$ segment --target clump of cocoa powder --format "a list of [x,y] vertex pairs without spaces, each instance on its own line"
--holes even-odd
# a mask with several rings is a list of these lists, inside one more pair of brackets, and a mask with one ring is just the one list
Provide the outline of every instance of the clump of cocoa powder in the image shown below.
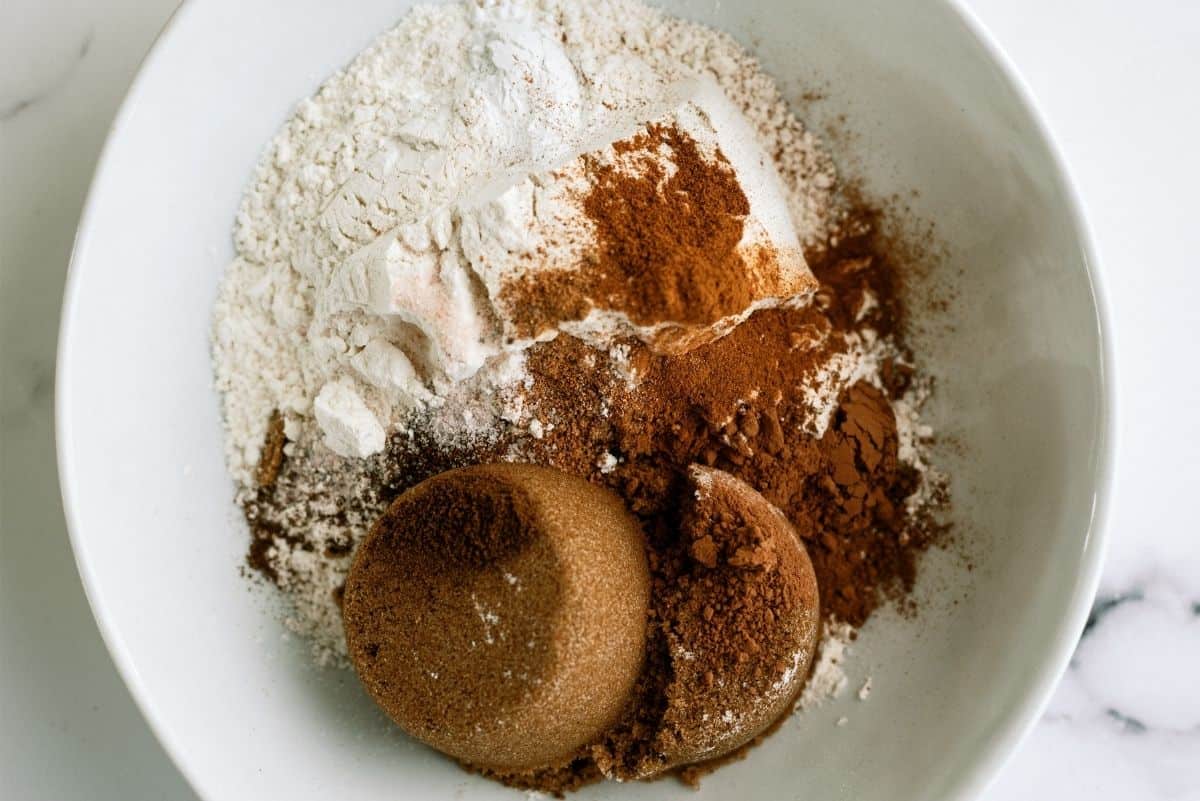
[[661,164],[649,160],[640,175],[632,176],[612,165],[593,165],[594,183],[582,206],[595,227],[599,250],[597,268],[585,273],[596,278],[591,290],[611,308],[626,312],[636,324],[650,324],[664,320],[688,323],[707,323],[746,308],[754,299],[757,275],[743,263],[737,248],[743,234],[743,220],[751,207],[734,173],[719,150],[712,163],[701,154],[695,140],[673,126],[652,125],[647,132],[615,146],[616,151],[653,153],[663,146],[671,151],[675,172],[668,177]]

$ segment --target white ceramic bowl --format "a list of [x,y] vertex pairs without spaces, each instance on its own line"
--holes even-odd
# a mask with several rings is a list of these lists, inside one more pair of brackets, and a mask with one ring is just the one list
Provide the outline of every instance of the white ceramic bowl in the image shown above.
[[[673,783],[591,787],[581,797],[887,800],[968,798],[980,790],[1036,717],[1069,657],[1097,583],[1111,455],[1112,382],[1091,244],[1075,193],[1024,88],[979,26],[951,3],[916,0],[842,2],[761,0],[738,3],[669,3],[680,12],[726,29],[750,44],[789,91],[819,82],[830,98],[811,110],[816,124],[844,112],[855,135],[841,140],[837,152],[879,193],[917,189],[913,210],[936,223],[949,249],[946,275],[958,275],[952,335],[930,335],[921,350],[940,379],[931,419],[957,444],[942,455],[975,569],[967,574],[953,554],[930,553],[920,580],[926,608],[916,622],[883,615],[870,623],[850,663],[853,683],[872,675],[875,693],[864,703],[851,692],[832,706],[795,718],[744,761],[710,776],[698,796]],[[114,125],[84,212],[65,298],[58,375],[59,458],[65,504],[80,571],[104,638],[141,708],[181,770],[205,800],[511,798],[513,792],[465,774],[388,726],[347,673],[311,668],[302,643],[285,639],[273,609],[238,573],[248,541],[222,460],[220,419],[210,375],[208,319],[221,273],[231,254],[231,222],[241,192],[262,149],[291,107],[401,15],[405,0],[356,0],[352,14],[325,0],[211,0],[184,5],[148,57]]]

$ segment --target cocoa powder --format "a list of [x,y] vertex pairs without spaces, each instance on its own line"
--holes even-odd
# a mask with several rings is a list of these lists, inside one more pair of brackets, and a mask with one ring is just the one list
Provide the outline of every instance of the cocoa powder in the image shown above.
[[[635,342],[627,343],[630,369],[639,377],[632,389],[607,370],[587,367],[602,357],[584,344],[564,336],[531,350],[529,365],[535,380],[530,399],[539,416],[555,425],[547,436],[532,444],[538,459],[587,476],[618,491],[650,531],[674,537],[673,511],[678,508],[684,470],[693,462],[717,467],[749,483],[785,513],[808,544],[829,615],[859,626],[884,599],[902,597],[913,585],[917,557],[936,533],[928,516],[914,518],[903,513],[903,501],[915,490],[918,476],[898,462],[896,425],[890,402],[906,390],[913,369],[902,349],[882,365],[883,388],[863,383],[847,388],[824,436],[816,437],[802,424],[813,415],[803,392],[833,356],[846,352],[852,333],[899,326],[898,266],[892,262],[877,231],[878,210],[867,207],[852,210],[831,247],[811,257],[822,305],[760,311],[725,337],[684,355],[662,356]],[[860,319],[850,312],[867,292],[879,299],[872,313]],[[596,466],[596,455],[611,452],[619,464],[607,474]]]

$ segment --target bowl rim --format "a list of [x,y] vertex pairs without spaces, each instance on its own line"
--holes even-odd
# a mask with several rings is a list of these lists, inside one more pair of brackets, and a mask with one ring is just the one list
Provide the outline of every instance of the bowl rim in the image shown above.
[[[1012,60],[964,0],[937,0],[957,17],[967,34],[997,68],[1012,89],[1050,158],[1054,181],[1061,188],[1083,260],[1095,310],[1099,345],[1100,393],[1096,435],[1097,451],[1091,515],[1077,566],[1078,573],[1066,613],[1059,619],[1052,650],[1045,654],[1020,702],[1005,711],[999,723],[985,736],[977,759],[958,770],[947,786],[944,801],[965,801],[978,797],[990,786],[1042,715],[1071,658],[1096,596],[1110,533],[1110,514],[1118,448],[1117,397],[1111,305],[1103,284],[1096,241],[1083,200],[1062,149],[1032,91]],[[183,749],[157,711],[118,626],[100,600],[98,580],[82,551],[84,525],[74,506],[74,467],[66,444],[72,437],[67,398],[71,397],[71,328],[78,296],[81,253],[92,226],[99,180],[110,168],[111,151],[131,115],[143,83],[196,3],[184,0],[163,25],[140,64],[110,124],[91,179],[72,246],[64,288],[57,347],[54,410],[57,467],[65,519],[77,569],[100,634],[139,711],[170,758],[197,796],[206,801],[222,801],[205,792],[205,780],[192,769]]]

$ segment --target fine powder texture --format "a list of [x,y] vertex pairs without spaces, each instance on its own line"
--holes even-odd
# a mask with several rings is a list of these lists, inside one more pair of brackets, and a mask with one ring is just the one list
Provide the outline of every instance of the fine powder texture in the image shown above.
[[[522,461],[549,465],[614,491],[637,517],[655,549],[704,567],[708,545],[693,553],[682,533],[694,465],[716,468],[751,486],[780,509],[806,545],[820,590],[824,636],[801,707],[843,692],[846,643],[882,602],[907,603],[919,555],[942,533],[937,518],[946,493],[928,454],[933,431],[919,420],[931,384],[904,343],[903,278],[911,256],[882,235],[881,214],[842,193],[828,153],[789,111],[773,81],[730,37],[627,0],[538,2],[419,7],[301,106],[268,150],[243,204],[237,227],[238,260],[230,266],[216,310],[214,353],[228,430],[229,461],[252,534],[250,564],[282,590],[290,606],[287,625],[310,640],[319,664],[346,664],[340,601],[353,550],[382,512],[403,491],[444,470],[481,462]],[[480,177],[486,163],[516,164],[595,125],[585,119],[597,109],[634,107],[672,81],[697,76],[712,78],[747,118],[784,183],[788,211],[819,286],[810,304],[761,309],[721,337],[683,353],[664,352],[633,338],[604,347],[564,334],[516,353],[484,354],[481,369],[463,380],[434,380],[427,364],[397,357],[414,352],[415,330],[357,308],[331,308],[324,301],[342,263],[400,220],[419,217]],[[664,291],[618,287],[640,261],[675,259],[677,218],[628,212],[649,202],[644,188],[614,179],[597,185],[588,216],[601,237],[604,269],[584,278],[589,294],[606,291],[632,317],[673,302],[683,317],[698,304],[722,312],[744,301],[745,287],[717,269]],[[553,96],[549,116],[494,106],[459,90],[471,75],[486,89],[492,53],[518,53],[535,65],[532,94],[499,94],[520,106]],[[662,755],[612,749],[546,776],[499,777],[524,786],[561,792],[604,774],[630,777]],[[687,242],[708,236],[715,246],[696,257],[744,270],[722,245],[733,237],[740,205],[734,183],[699,207]],[[650,742],[666,708],[663,677],[671,672],[668,638],[661,630],[650,638],[643,675],[647,716],[636,741]],[[580,79],[573,89],[554,82],[543,44],[554,42]],[[399,173],[415,183],[401,191],[387,182],[399,141],[422,155]],[[575,273],[540,298],[570,299],[581,278]],[[535,120],[517,135],[492,119],[507,114]],[[689,195],[713,189],[711,169],[690,176]],[[661,129],[652,134],[686,155],[687,143]],[[533,304],[539,297],[517,281],[508,290]],[[334,444],[322,415],[342,426]]]
[[[626,113],[660,97],[673,82],[699,75],[714,81],[746,118],[782,177],[795,230],[807,245],[822,243],[835,218],[833,161],[789,111],[774,83],[730,36],[665,15],[634,0],[607,0],[584,4],[563,0],[419,6],[310,98],[303,101],[267,150],[241,206],[235,232],[237,258],[229,267],[216,308],[214,327],[215,371],[224,403],[230,471],[249,488],[271,413],[279,410],[292,443],[312,435],[314,402],[326,387],[326,417],[337,417],[347,428],[337,445],[346,453],[370,453],[379,433],[406,429],[415,409],[444,406],[448,396],[471,397],[469,420],[456,412],[442,425],[442,437],[486,438],[497,415],[528,426],[532,421],[512,396],[526,376],[519,363],[502,357],[486,363],[469,386],[450,386],[435,376],[481,362],[489,351],[473,349],[471,332],[443,332],[466,340],[421,345],[426,334],[357,307],[325,302],[351,258],[401,222],[429,220],[406,237],[409,242],[439,240],[450,222],[437,211],[502,168],[566,152],[604,123],[605,115]],[[438,364],[412,363],[409,357],[423,350]],[[452,297],[469,303],[472,289],[466,285]]]
[[[693,462],[718,467],[745,481],[785,512],[807,543],[823,590],[822,607],[839,619],[860,626],[880,602],[880,593],[913,586],[917,556],[937,532],[921,514],[907,514],[905,503],[923,485],[931,498],[938,496],[937,477],[898,460],[898,426],[888,399],[911,397],[914,381],[909,361],[899,346],[880,339],[872,327],[893,328],[897,308],[889,275],[898,267],[882,250],[886,243],[857,225],[872,218],[865,214],[853,217],[837,246],[810,260],[825,293],[822,307],[760,311],[724,338],[682,356],[666,357],[630,343],[626,358],[639,379],[632,389],[610,371],[587,369],[590,349],[572,340],[558,340],[530,353],[530,370],[545,379],[534,384],[530,397],[553,428],[530,446],[539,459],[584,474],[595,474],[598,453],[616,456],[617,465],[595,478],[617,488],[638,515],[665,521],[662,527],[671,532],[670,515],[678,502],[681,470]],[[876,338],[869,372],[849,371],[832,397],[831,409],[814,408],[803,388],[819,382],[831,362],[853,354],[867,335]],[[847,263],[858,265],[859,281],[885,300],[860,320],[840,324],[838,310],[863,292],[860,282],[841,288],[823,279],[846,269]]]
[[[629,143],[629,150],[652,151],[666,146],[674,155],[675,172],[669,176],[653,169],[633,179],[611,168],[597,167],[598,181],[583,205],[590,219],[596,223],[602,253],[595,270],[588,273],[598,285],[590,293],[621,298],[620,308],[639,324],[652,324],[661,320],[705,323],[739,312],[750,305],[754,297],[752,285],[757,276],[735,253],[742,236],[741,218],[750,212],[748,202],[730,169],[710,169],[698,151],[696,143],[680,131],[655,126],[643,138]],[[650,286],[642,282],[646,274],[658,280]]]
[[[585,270],[538,270],[506,282],[499,293],[503,306],[514,308],[516,329],[524,336],[534,336],[557,325],[574,334],[575,327],[560,325],[561,321],[582,320],[596,307],[621,313],[636,326],[710,326],[726,318],[739,317],[764,299],[804,297],[814,286],[780,266],[780,260],[799,257],[762,244],[748,250],[741,245],[750,204],[734,170],[719,148],[709,156],[688,133],[673,125],[650,124],[645,131],[611,146],[619,161],[613,164],[586,157],[587,191],[580,204],[596,241],[596,252]],[[720,328],[704,337],[675,331],[661,333],[650,341],[657,351],[680,352],[728,331]]]
[[[652,614],[653,635],[663,638],[669,671],[647,671],[663,701],[642,709],[634,724],[611,734],[608,743],[593,753],[604,774],[630,779],[656,774],[670,767],[692,765],[726,754],[759,735],[788,709],[804,681],[815,652],[819,627],[817,585],[812,567],[791,524],[757,492],[722,471],[695,466],[688,472],[693,494],[684,503],[679,538],[658,544],[669,550],[652,550],[653,575]],[[654,731],[648,743],[627,742],[638,735],[641,728]]]

